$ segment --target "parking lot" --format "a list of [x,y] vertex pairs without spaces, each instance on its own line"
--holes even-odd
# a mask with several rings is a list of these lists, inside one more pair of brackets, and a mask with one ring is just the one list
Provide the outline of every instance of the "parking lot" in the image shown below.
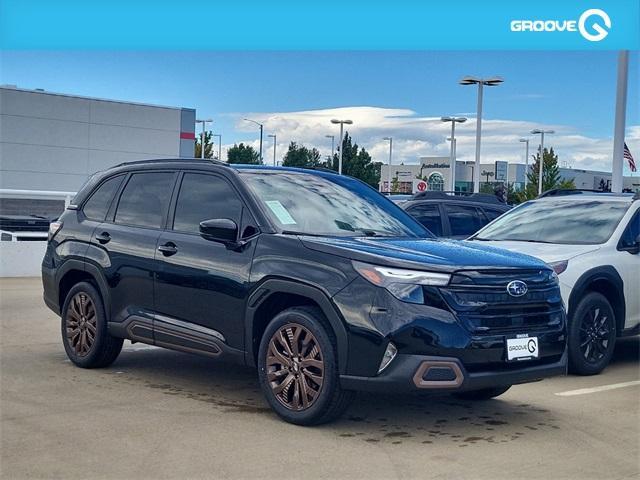
[[[450,397],[384,396],[361,394],[343,418],[335,423],[314,428],[297,427],[280,421],[262,399],[254,370],[222,364],[209,359],[127,342],[122,354],[112,367],[102,370],[81,370],[67,361],[59,336],[59,319],[42,304],[40,279],[0,279],[1,357],[1,473],[3,478],[504,478],[637,478],[640,471],[640,405],[639,338],[619,340],[612,365],[601,376],[556,378],[539,383],[515,387],[499,399],[480,403],[463,402]],[[599,387],[627,385],[605,391]]]

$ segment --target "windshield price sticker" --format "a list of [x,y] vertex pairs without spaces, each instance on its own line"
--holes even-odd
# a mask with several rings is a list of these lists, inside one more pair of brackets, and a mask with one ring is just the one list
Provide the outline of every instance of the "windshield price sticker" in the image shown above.
[[265,201],[266,204],[274,214],[282,225],[293,225],[298,224],[286,208],[282,205],[280,201],[276,200]]

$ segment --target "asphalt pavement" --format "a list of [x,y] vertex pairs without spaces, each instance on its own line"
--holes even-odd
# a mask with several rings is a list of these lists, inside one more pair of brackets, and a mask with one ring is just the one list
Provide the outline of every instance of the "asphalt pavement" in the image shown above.
[[260,392],[254,370],[222,363],[215,360],[127,342],[118,360],[108,369],[82,370],[67,361],[60,339],[59,319],[43,305],[40,279],[0,279],[0,477],[8,479],[36,478],[175,479],[198,478],[230,479],[401,478],[458,479],[623,479],[640,477],[640,338],[634,337],[618,341],[613,363],[602,375],[590,377],[561,377],[515,387],[498,399],[479,403],[461,401],[447,396],[437,397],[360,394],[341,421],[311,429],[285,424],[269,409]]

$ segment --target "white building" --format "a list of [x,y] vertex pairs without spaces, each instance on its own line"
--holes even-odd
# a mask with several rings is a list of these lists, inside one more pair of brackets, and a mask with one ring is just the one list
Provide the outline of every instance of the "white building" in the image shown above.
[[[391,179],[397,178],[397,192],[404,193],[415,193],[418,178],[424,179],[427,183],[429,190],[451,190],[450,183],[451,170],[449,157],[420,157],[420,163],[407,165],[391,165]],[[567,168],[559,168],[561,178],[574,181],[576,188],[580,189],[599,190],[603,186],[608,189],[611,185],[612,173],[608,172]],[[456,161],[456,191],[471,191],[473,183],[473,171],[476,162],[470,161]],[[507,165],[507,173],[508,183],[513,185],[516,190],[523,188],[526,174],[526,165],[518,163],[512,163]],[[499,164],[504,162],[481,163],[480,183],[491,182],[496,182],[501,173]],[[634,192],[640,191],[640,176],[628,176],[623,178],[623,189]],[[380,191],[388,192],[389,165],[383,164],[381,168]]]
[[0,89],[0,187],[3,193],[0,202],[0,214],[52,214],[51,210],[61,210],[59,201],[30,199],[22,195],[20,199],[8,194],[6,190],[35,190],[76,192],[90,174],[122,162],[153,158],[194,157],[195,110],[190,108],[168,107],[60,94],[36,90],[28,90],[3,85]]

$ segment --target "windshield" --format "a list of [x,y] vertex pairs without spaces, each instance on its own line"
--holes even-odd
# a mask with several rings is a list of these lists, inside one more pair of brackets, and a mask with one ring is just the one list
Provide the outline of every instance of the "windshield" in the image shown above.
[[257,171],[240,171],[242,177],[255,194],[274,223],[286,232],[313,235],[364,236],[393,236],[432,237],[428,231],[402,210],[380,194],[364,184],[350,177],[325,176],[300,172],[278,171],[271,172]]
[[504,240],[562,244],[603,244],[609,239],[628,207],[630,203],[602,201],[577,202],[573,200],[566,201],[538,201],[528,202],[506,213],[480,231],[471,239],[478,240]]

